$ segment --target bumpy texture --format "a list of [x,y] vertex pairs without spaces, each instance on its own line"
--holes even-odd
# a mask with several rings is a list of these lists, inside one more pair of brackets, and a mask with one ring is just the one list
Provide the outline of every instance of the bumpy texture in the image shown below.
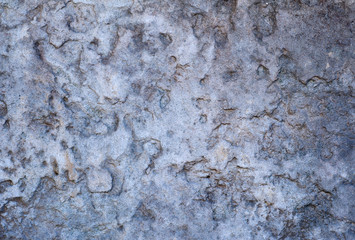
[[355,0],[70,0],[0,0],[0,239],[9,239],[279,239],[355,239],[355,189],[354,118]]

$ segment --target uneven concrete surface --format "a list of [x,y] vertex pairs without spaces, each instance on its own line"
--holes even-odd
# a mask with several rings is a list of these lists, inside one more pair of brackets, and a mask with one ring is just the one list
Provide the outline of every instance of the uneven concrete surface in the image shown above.
[[0,239],[203,239],[334,239],[355,240],[355,171],[354,136],[355,10],[355,0],[66,0],[0,0]]

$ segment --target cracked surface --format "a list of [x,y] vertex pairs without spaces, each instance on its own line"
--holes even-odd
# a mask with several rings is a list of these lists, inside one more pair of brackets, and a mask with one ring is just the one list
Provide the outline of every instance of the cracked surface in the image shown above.
[[336,239],[355,240],[354,109],[355,5],[354,0],[198,0],[194,1],[92,0],[0,0],[0,239]]

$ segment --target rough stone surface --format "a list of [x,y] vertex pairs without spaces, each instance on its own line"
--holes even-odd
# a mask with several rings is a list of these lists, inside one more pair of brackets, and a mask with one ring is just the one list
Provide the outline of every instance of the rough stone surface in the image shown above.
[[355,240],[355,129],[354,87],[355,59],[355,0],[52,0],[0,0],[0,239],[240,239],[332,239]]
[[92,169],[88,171],[87,182],[89,191],[98,193],[103,192],[109,192],[112,188],[112,179],[111,175],[107,170],[101,169]]

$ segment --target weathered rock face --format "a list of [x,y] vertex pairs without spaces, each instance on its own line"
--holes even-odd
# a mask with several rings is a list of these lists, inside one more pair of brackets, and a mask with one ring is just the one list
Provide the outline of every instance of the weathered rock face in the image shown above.
[[355,239],[354,89],[355,57],[355,0],[197,0],[193,1],[131,0],[0,0],[0,239],[318,239]]

